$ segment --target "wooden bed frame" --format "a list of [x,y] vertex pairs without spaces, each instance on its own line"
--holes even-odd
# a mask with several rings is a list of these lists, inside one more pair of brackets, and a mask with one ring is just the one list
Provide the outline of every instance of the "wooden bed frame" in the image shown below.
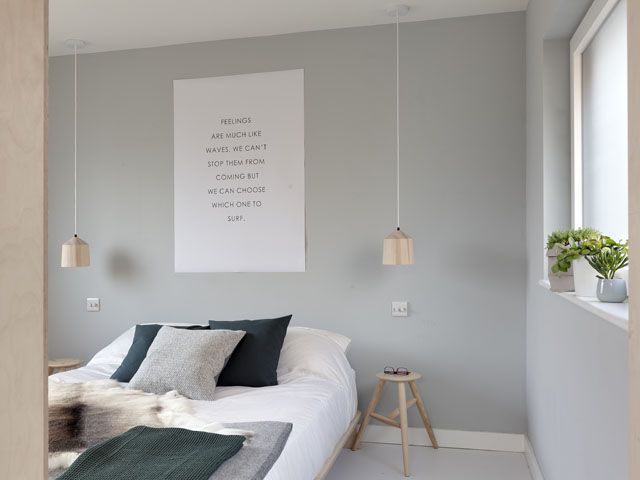
[[330,455],[326,460],[321,470],[316,476],[314,480],[324,480],[331,470],[340,453],[343,448],[351,448],[356,436],[358,424],[362,413],[358,410],[344,433],[337,443],[334,449]]

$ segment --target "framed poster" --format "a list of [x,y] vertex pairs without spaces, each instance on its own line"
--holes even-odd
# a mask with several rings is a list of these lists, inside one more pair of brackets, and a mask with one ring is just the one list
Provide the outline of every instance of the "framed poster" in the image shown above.
[[305,272],[304,112],[304,70],[294,70],[174,81],[174,202],[175,272]]

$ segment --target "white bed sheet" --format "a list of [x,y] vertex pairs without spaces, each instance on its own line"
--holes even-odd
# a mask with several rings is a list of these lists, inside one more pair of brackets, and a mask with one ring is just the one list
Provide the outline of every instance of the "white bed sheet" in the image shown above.
[[[292,432],[280,456],[266,477],[267,480],[302,480],[315,478],[353,418],[357,409],[356,401],[355,374],[349,375],[348,380],[342,381],[294,372],[279,376],[279,385],[259,388],[241,387],[217,387],[214,401],[194,401],[194,414],[205,422],[226,422],[279,421],[293,423]],[[91,362],[85,367],[53,375],[49,381],[82,382],[108,378],[120,364]]]

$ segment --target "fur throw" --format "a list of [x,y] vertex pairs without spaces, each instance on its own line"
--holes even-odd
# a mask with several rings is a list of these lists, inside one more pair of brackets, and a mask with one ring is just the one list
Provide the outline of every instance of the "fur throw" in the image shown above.
[[85,449],[123,433],[136,426],[163,427],[177,427],[223,434],[238,434],[249,438],[253,433],[227,428],[216,422],[205,425],[191,414],[191,401],[174,391],[161,395],[157,395],[124,388],[114,380],[105,380],[83,383],[49,382],[49,471],[68,467]]

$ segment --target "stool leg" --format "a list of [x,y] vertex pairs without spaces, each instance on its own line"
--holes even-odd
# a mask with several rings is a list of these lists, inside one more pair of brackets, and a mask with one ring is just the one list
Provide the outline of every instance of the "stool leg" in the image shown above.
[[410,476],[409,463],[408,433],[408,425],[407,412],[406,397],[405,382],[398,382],[398,399],[399,403],[398,407],[400,415],[401,434],[402,442],[404,476],[406,477]]
[[361,425],[351,448],[354,452],[358,449],[362,440],[365,430],[369,423],[371,414],[375,409],[380,399],[381,395],[385,382],[386,381],[380,379],[375,389],[362,421]]
[[439,447],[437,440],[433,431],[431,423],[424,403],[422,399],[416,384],[414,380],[409,383],[413,395],[417,402],[416,404],[423,422],[434,449],[438,449]]

